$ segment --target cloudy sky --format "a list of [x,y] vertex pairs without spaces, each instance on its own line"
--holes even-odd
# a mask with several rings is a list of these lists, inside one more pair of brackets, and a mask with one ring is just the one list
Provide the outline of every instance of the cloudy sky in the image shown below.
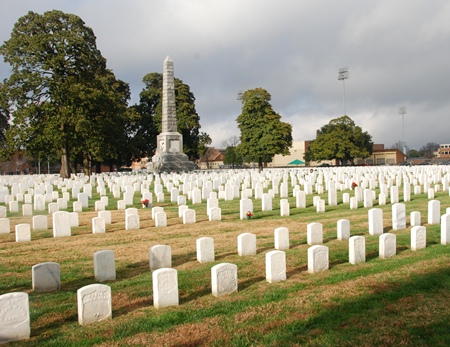
[[[214,146],[221,147],[224,140],[239,133],[235,120],[240,113],[239,92],[259,87],[266,89],[272,96],[272,107],[282,116],[282,120],[293,124],[293,140],[313,139],[317,129],[344,114],[344,85],[337,79],[339,68],[349,67],[349,79],[345,81],[345,103],[347,114],[360,126],[371,134],[374,142],[390,146],[405,139],[409,147],[418,149],[427,142],[450,143],[450,1],[443,0],[214,0],[1,0],[0,23],[0,43],[8,40],[15,21],[29,11],[41,13],[55,9],[80,16],[96,35],[98,47],[117,77],[130,84],[133,104],[138,102],[144,75],[150,72],[161,72],[164,59],[169,54],[174,61],[175,75],[190,87],[196,98],[196,108],[201,118],[202,130],[211,136]],[[9,66],[0,61],[0,80],[9,76]],[[402,117],[399,113],[399,106],[405,106],[406,114]]]

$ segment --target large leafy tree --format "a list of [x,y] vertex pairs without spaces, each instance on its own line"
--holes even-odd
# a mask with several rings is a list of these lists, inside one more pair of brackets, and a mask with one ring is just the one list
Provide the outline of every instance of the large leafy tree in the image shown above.
[[271,96],[264,88],[255,88],[257,89],[248,90],[239,95],[242,102],[242,112],[237,119],[238,126],[241,132],[240,143],[236,149],[236,154],[241,157],[247,160],[257,161],[260,170],[262,170],[263,162],[271,161],[276,154],[289,155],[289,149],[292,145],[292,126],[288,123],[282,122],[279,114],[274,111],[270,103]]
[[12,31],[11,38],[0,47],[0,53],[12,68],[12,74],[4,83],[1,94],[2,109],[6,109],[12,117],[12,124],[6,136],[10,148],[24,148],[36,157],[44,158],[53,155],[61,157],[61,175],[67,178],[74,169],[70,162],[80,156],[86,164],[93,160],[109,159],[115,157],[114,148],[124,137],[120,130],[124,131],[126,102],[129,97],[128,85],[115,79],[114,75],[106,67],[106,61],[96,46],[96,38],[92,30],[77,16],[54,10],[41,15],[30,11],[27,15],[19,18]]
[[354,164],[354,158],[366,158],[371,155],[373,148],[372,138],[367,132],[363,132],[361,127],[357,126],[349,116],[344,116],[339,118],[333,119],[328,124],[317,130],[317,135],[315,140],[311,141],[305,156],[306,161],[312,161],[331,160],[336,159],[343,165],[349,163]]
[[[163,76],[159,73],[149,73],[142,79],[145,85],[140,95],[140,104],[134,108],[140,114],[132,124],[135,152],[135,156],[139,155],[144,156],[151,156],[156,148],[156,135],[161,132],[162,124],[162,98]],[[199,122],[200,118],[195,108],[195,98],[188,85],[184,84],[180,79],[175,78],[175,91],[177,123],[178,131],[183,135],[183,152],[192,160],[198,159],[202,154],[200,153],[207,139],[208,135],[199,131],[201,126]]]

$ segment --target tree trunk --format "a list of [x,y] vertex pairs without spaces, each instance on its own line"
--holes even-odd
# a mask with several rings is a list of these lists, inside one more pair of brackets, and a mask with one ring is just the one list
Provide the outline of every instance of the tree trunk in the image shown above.
[[61,149],[61,163],[60,176],[63,178],[69,178],[71,173],[71,171],[69,163],[69,157],[67,147],[66,149],[67,146]]
[[262,157],[259,157],[258,160],[258,166],[259,172],[262,172],[263,168],[263,164]]
[[89,176],[91,173],[91,162],[88,156],[86,155],[84,155],[83,160],[84,171],[85,175]]

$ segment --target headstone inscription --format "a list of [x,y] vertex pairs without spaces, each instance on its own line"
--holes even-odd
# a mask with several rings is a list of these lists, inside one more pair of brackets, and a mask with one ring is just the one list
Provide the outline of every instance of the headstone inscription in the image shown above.
[[30,338],[30,315],[28,294],[23,292],[14,292],[6,294],[0,295],[0,344],[26,339]]
[[237,265],[229,263],[223,263],[215,265],[211,269],[211,274],[212,294],[217,297],[239,291],[238,290],[238,284]]
[[112,316],[111,287],[101,284],[92,284],[83,287],[77,290],[78,318],[79,325],[85,325],[113,318]]
[[178,283],[177,269],[167,268],[162,268],[157,270],[152,273],[153,293],[153,299],[155,308],[162,308],[170,306],[175,306],[179,304]]

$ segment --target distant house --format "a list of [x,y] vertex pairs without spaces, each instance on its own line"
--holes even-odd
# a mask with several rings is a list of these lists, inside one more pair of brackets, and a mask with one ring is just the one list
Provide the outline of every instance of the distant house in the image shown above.
[[373,151],[372,155],[367,158],[363,159],[356,159],[355,162],[356,165],[397,165],[401,163],[406,161],[407,155],[398,149],[385,149],[383,144],[373,144]]
[[202,170],[214,169],[218,169],[223,168],[224,164],[224,159],[226,150],[224,149],[217,149],[213,147],[209,147],[206,152],[205,155],[200,158],[198,162],[198,168]]

